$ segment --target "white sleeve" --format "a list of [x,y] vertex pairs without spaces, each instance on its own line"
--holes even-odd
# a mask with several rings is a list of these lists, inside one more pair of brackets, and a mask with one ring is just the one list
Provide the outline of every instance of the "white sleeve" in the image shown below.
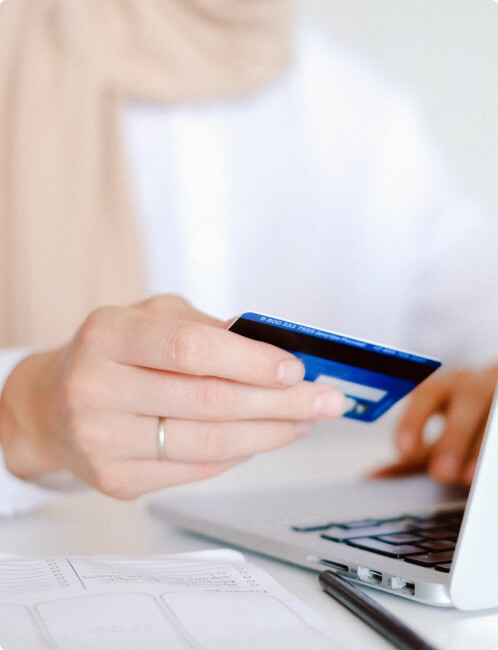
[[[5,466],[3,455],[0,447],[0,517],[8,517],[28,511],[56,498],[64,493],[80,488],[81,484],[68,473],[64,472],[53,473],[36,482],[25,481],[12,475]],[[34,352],[34,348],[24,347],[0,350],[0,394],[8,377],[15,367],[25,358]]]
[[343,303],[350,332],[357,337],[380,341],[441,359],[445,368],[463,365],[477,367],[498,362],[498,219],[470,196],[463,183],[449,172],[449,164],[411,96],[379,75],[377,71],[338,46],[312,33],[303,65],[300,107],[306,126],[305,137],[316,183],[330,191],[331,203],[329,237],[339,239],[345,232],[351,256],[343,258],[343,283],[349,293]]
[[437,355],[448,366],[462,365],[476,367],[498,362],[498,256],[496,250],[498,243],[498,222],[486,209],[467,195],[448,174],[445,162],[415,111],[408,105],[400,113],[398,125],[392,124],[388,148],[380,168],[388,173],[384,186],[389,178],[396,180],[396,188],[389,193],[397,198],[397,207],[390,213],[403,223],[403,217],[412,214],[405,223],[409,236],[403,253],[411,275],[407,330],[416,348]]

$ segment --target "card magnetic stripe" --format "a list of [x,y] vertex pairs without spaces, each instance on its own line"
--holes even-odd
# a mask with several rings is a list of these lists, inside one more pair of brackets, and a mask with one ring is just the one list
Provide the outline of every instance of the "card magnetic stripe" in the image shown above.
[[230,330],[251,339],[268,343],[292,352],[306,354],[386,375],[418,384],[434,372],[441,363],[431,360],[427,360],[423,363],[349,345],[278,327],[240,317],[231,327]]

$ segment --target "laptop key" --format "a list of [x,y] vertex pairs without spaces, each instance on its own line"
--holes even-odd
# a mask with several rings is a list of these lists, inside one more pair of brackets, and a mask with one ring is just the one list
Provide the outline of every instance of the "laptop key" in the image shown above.
[[417,527],[422,530],[430,530],[438,528],[449,527],[455,526],[458,530],[459,525],[459,521],[449,517],[443,517],[439,515],[437,516],[429,517],[424,519],[420,519],[417,524]]
[[450,572],[451,567],[451,563],[442,563],[444,564],[437,565],[433,568],[437,571],[448,573]]
[[366,550],[389,557],[396,558],[403,558],[406,556],[412,556],[417,553],[424,554],[424,550],[412,545],[395,545],[386,543],[374,538],[367,537],[365,538],[358,538],[345,541],[348,545]]
[[453,513],[445,518],[445,523],[453,527],[454,526],[458,528],[461,526],[463,518],[463,511],[461,511],[457,513]]
[[333,523],[328,523],[326,524],[322,524],[303,526],[292,526],[291,529],[296,532],[317,532],[327,530],[337,525]]
[[433,552],[421,555],[404,557],[404,560],[409,563],[424,567],[435,567],[451,561],[453,558],[454,550],[449,551]]
[[382,520],[372,519],[363,519],[365,520],[360,520],[348,522],[329,522],[325,524],[298,526],[291,526],[292,530],[299,532],[317,532],[331,529],[332,528],[336,528],[344,530],[348,530],[376,526],[383,522]]
[[410,532],[410,526],[414,526],[412,522],[391,522],[361,529],[346,529],[332,528],[320,536],[324,538],[336,542],[344,542],[351,539],[360,538],[364,538],[373,536],[388,535],[396,533],[406,532]]
[[458,537],[458,530],[453,528],[438,528],[440,529],[428,530],[424,530],[420,531],[421,537],[432,540],[438,540],[443,539],[452,541],[456,541]]
[[437,551],[448,550],[454,550],[456,545],[456,541],[444,540],[434,540],[430,541],[426,540],[422,540],[418,545],[422,548],[429,550]]
[[379,536],[376,536],[376,538],[384,542],[395,545],[404,544],[417,544],[426,541],[423,537],[415,533],[405,532],[396,533]]
[[343,522],[337,525],[343,528],[348,529],[364,528],[379,525],[381,522],[377,519],[362,519],[364,520],[351,521],[347,522]]

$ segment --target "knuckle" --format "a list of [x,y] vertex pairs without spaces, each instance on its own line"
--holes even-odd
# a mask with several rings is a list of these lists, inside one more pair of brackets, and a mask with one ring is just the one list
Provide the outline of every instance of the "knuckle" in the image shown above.
[[478,377],[470,373],[466,373],[461,375],[456,383],[451,396],[454,401],[465,400],[465,402],[471,402],[473,406],[480,404],[484,400],[485,402],[485,393]]
[[279,410],[280,415],[280,419],[301,420],[312,420],[315,416],[315,402],[320,392],[315,390],[317,388],[313,385],[306,385],[302,386],[291,387],[280,390],[278,395],[281,402]]
[[213,477],[218,475],[224,471],[229,467],[223,463],[213,462],[203,462],[197,464],[196,469],[196,475],[195,480],[201,480]]
[[475,382],[475,377],[473,373],[463,371],[457,374],[455,382],[457,386],[460,390],[467,390],[473,386]]
[[117,312],[120,308],[112,307],[102,307],[91,312],[81,326],[76,336],[75,340],[77,347],[91,350],[100,349],[108,338],[116,319]]
[[206,345],[198,329],[187,325],[181,325],[168,332],[163,338],[161,342],[160,349],[161,356],[165,358],[174,369],[185,374],[196,374],[203,367],[206,354]]
[[263,352],[258,349],[257,353],[252,353],[248,358],[248,366],[251,370],[251,374],[258,383],[268,383],[273,384],[276,373],[274,369],[274,363],[270,360],[269,362],[268,356]]
[[71,443],[74,449],[85,458],[87,463],[91,464],[91,460],[95,455],[98,450],[95,438],[92,434],[89,428],[78,425],[78,423],[73,422],[71,429]]
[[268,446],[272,449],[277,449],[287,445],[298,440],[302,437],[295,424],[283,423],[275,423],[268,437]]
[[161,314],[164,313],[183,313],[189,306],[188,302],[180,296],[175,294],[161,294],[149,298],[140,304],[139,307],[149,312]]
[[78,372],[69,372],[66,377],[62,387],[62,397],[64,404],[70,411],[74,411],[78,410],[83,400],[83,393],[84,391],[82,387],[83,383]]
[[149,298],[139,305],[143,307],[148,311],[162,311],[163,307],[168,305],[169,301],[169,297],[166,295],[157,295]]
[[198,407],[201,412],[217,420],[222,420],[229,419],[233,411],[235,399],[234,389],[229,383],[219,379],[214,378],[210,378],[199,381],[196,393],[196,399]]
[[200,456],[209,461],[212,460],[223,460],[230,456],[230,445],[226,437],[222,433],[219,428],[211,424],[206,427],[197,443]]
[[98,464],[100,459],[104,456],[115,451],[116,443],[116,439],[111,430],[106,426],[101,426],[98,421],[90,423],[86,419],[72,418],[71,429],[71,444],[85,460],[88,465]]
[[463,393],[473,384],[474,380],[473,374],[465,370],[456,370],[447,374],[443,379],[443,381],[446,381],[446,391],[449,393],[454,392],[459,393]]
[[177,294],[169,294],[162,297],[166,303],[170,309],[171,308],[180,313],[183,313],[185,310],[190,309],[190,305],[187,300],[186,300],[181,296]]
[[130,489],[129,485],[122,472],[119,472],[116,468],[111,465],[105,465],[100,464],[93,467],[92,478],[92,483],[95,488],[104,494],[111,497],[122,500],[129,500],[136,496]]
[[68,373],[63,384],[62,390],[63,398],[66,408],[75,412],[83,410],[95,408],[109,400],[109,384],[96,377],[91,376],[88,372],[83,371],[73,370]]

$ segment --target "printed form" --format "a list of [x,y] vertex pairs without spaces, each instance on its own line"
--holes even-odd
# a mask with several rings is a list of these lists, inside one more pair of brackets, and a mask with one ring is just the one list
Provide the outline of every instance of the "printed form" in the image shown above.
[[214,550],[193,553],[139,557],[113,556],[73,556],[36,559],[13,556],[0,556],[0,648],[4,650],[153,650],[158,649],[191,650],[274,650],[279,647],[288,650],[342,650],[353,647],[350,635],[341,635],[262,570],[246,561],[242,554],[231,550]]

